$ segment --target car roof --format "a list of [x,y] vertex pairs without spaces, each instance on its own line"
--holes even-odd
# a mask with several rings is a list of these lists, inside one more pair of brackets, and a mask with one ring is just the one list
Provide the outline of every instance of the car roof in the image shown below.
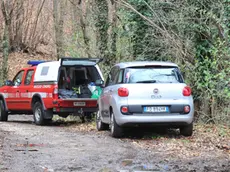
[[132,62],[124,62],[116,64],[115,66],[119,66],[121,68],[135,67],[138,66],[167,66],[178,67],[177,64],[171,62],[157,61],[134,61]]

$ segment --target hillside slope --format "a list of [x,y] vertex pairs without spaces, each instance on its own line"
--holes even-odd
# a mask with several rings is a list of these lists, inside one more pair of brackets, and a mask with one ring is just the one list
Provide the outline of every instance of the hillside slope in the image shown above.
[[[24,67],[28,66],[27,63],[30,60],[56,60],[56,58],[51,56],[45,55],[37,55],[35,56],[24,53],[12,53],[9,55],[8,66],[9,71],[8,74],[8,79],[12,80],[13,78],[20,69]],[[0,53],[0,65],[2,61],[2,56]],[[1,65],[0,67],[1,69]]]

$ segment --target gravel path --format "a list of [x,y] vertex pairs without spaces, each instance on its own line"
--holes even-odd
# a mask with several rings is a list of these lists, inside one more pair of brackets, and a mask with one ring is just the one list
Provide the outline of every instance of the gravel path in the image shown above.
[[49,126],[35,126],[32,121],[32,116],[17,115],[15,116],[9,116],[9,122],[0,122],[0,171],[7,172],[46,172],[51,171],[55,172],[86,171],[99,171],[103,172],[116,171],[126,172],[131,171],[230,171],[230,165],[229,154],[223,153],[216,155],[209,156],[209,152],[206,150],[207,158],[204,156],[194,156],[183,158],[183,159],[179,156],[170,156],[170,152],[162,150],[162,151],[156,147],[147,150],[143,145],[145,142],[141,143],[129,138],[121,139],[115,139],[110,137],[108,132],[104,132],[100,135],[95,131],[87,132],[75,131],[64,125],[59,125],[54,123]]

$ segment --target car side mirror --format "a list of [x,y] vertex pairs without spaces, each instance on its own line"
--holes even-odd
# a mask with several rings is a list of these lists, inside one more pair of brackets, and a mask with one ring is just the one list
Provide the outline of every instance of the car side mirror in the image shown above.
[[102,80],[96,80],[95,83],[96,86],[100,86],[103,87],[104,83],[104,81]]
[[13,81],[10,80],[6,80],[5,83],[6,86],[13,86]]

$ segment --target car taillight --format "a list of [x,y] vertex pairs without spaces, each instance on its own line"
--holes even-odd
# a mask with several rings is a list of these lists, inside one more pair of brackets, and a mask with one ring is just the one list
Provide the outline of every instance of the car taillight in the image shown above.
[[184,113],[189,113],[190,111],[190,107],[191,106],[187,105],[185,106],[184,107]]
[[53,93],[53,97],[54,99],[58,99],[58,85],[55,85],[54,88]]
[[183,89],[183,92],[182,92],[184,96],[190,96],[192,91],[190,87],[189,86],[185,86]]
[[127,97],[129,94],[129,92],[127,88],[124,88],[122,87],[118,89],[118,95],[121,97]]

